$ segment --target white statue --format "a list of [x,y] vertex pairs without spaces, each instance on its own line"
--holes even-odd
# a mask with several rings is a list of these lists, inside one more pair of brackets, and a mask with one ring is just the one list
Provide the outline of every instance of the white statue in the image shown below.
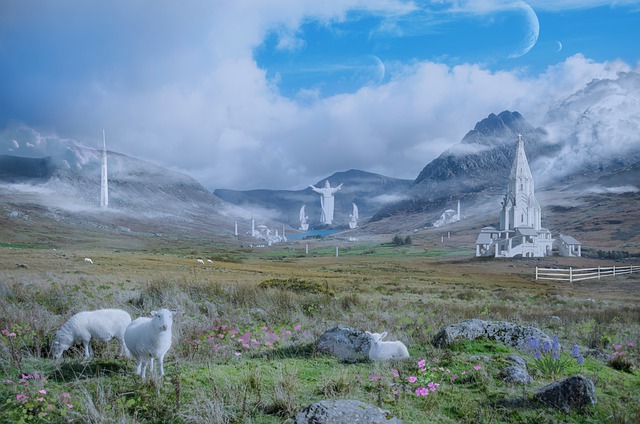
[[309,225],[307,222],[308,216],[305,215],[305,205],[303,205],[300,210],[299,215],[300,223],[300,227],[299,229],[303,231],[307,231],[309,227]]
[[356,204],[352,202],[352,214],[350,214],[350,219],[349,226],[352,230],[353,229],[357,227],[358,213],[358,209]]
[[342,183],[338,186],[334,188],[330,187],[330,183],[327,179],[323,188],[317,188],[311,184],[310,187],[316,192],[321,194],[321,204],[322,210],[321,223],[331,225],[333,221],[334,207],[334,194],[341,189]]

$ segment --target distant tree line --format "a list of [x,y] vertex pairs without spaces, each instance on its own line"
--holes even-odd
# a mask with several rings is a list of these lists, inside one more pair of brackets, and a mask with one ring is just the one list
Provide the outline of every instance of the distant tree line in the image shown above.
[[393,244],[398,246],[405,245],[410,245],[412,244],[412,240],[410,236],[403,237],[398,234],[396,234],[393,238],[392,242]]
[[610,259],[617,260],[626,259],[630,257],[631,256],[629,252],[627,251],[608,251],[598,250],[597,253],[598,258],[605,259]]

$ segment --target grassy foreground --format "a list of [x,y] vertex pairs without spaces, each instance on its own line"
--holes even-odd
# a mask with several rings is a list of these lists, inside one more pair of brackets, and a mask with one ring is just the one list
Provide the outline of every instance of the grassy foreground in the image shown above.
[[[85,251],[38,249],[27,246],[0,246],[0,419],[4,422],[175,423],[289,423],[298,409],[323,399],[357,399],[380,406],[407,423],[640,423],[640,376],[637,367],[640,354],[640,287],[637,275],[583,283],[535,282],[534,266],[597,266],[595,262],[562,262],[558,259],[501,261],[472,259],[473,252],[447,245],[439,249],[370,242],[349,246],[335,258],[335,246],[319,246],[307,255],[302,245],[281,249],[202,248],[149,251]],[[84,360],[80,349],[69,350],[57,364],[47,352],[56,329],[76,311],[116,306],[129,311],[134,318],[163,307],[180,311],[174,322],[173,345],[165,361],[166,377],[143,383],[134,372],[134,361],[116,357],[117,343],[94,343],[95,358]],[[525,386],[504,384],[499,372],[509,364],[504,359],[517,351],[486,339],[461,343],[439,350],[430,343],[434,335],[445,326],[470,318],[507,321],[538,327],[550,335],[557,334],[564,349],[556,374],[531,371],[536,381]],[[397,362],[345,364],[315,351],[317,337],[338,324],[376,332],[389,331],[388,340],[403,340],[413,358]],[[568,413],[521,400],[552,381],[579,373],[595,381],[599,402],[594,406]],[[567,354],[575,343],[586,360],[581,365]],[[418,387],[435,387],[426,397],[415,394]],[[197,266],[195,258],[209,259],[213,262]],[[94,265],[83,263],[84,256],[92,257]],[[533,356],[522,354],[533,364]]]

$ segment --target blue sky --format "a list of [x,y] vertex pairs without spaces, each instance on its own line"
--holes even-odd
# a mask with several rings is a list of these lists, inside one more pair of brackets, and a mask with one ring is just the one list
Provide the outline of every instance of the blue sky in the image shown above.
[[7,0],[0,2],[0,147],[48,139],[74,139],[85,145],[99,147],[104,127],[110,149],[187,173],[209,188],[258,189],[300,189],[334,172],[353,168],[413,180],[424,166],[461,138],[488,114],[517,109],[534,125],[540,125],[548,108],[595,78],[614,78],[618,71],[640,70],[640,1],[559,0],[519,1],[495,0],[454,1],[346,0],[337,1],[291,0],[216,2],[201,0],[174,2],[56,0]]

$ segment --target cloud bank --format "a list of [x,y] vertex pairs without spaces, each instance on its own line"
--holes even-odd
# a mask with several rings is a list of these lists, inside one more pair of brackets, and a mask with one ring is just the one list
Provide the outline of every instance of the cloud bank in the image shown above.
[[[324,97],[311,90],[300,90],[294,97],[281,94],[277,78],[258,65],[254,55],[269,35],[277,31],[281,50],[302,49],[305,42],[296,31],[304,21],[315,20],[321,25],[348,19],[353,12],[388,15],[405,13],[414,6],[398,1],[371,2],[359,0],[319,2],[279,0],[267,3],[245,1],[160,3],[149,6],[122,0],[95,6],[79,0],[65,0],[45,3],[24,1],[7,6],[0,18],[0,54],[13,60],[1,69],[12,81],[0,86],[9,96],[0,101],[0,127],[11,128],[0,134],[0,140],[14,133],[16,124],[35,128],[44,137],[72,138],[87,146],[101,147],[102,128],[106,129],[108,148],[191,175],[209,189],[300,189],[335,172],[355,168],[399,178],[414,179],[425,165],[461,139],[480,119],[503,110],[517,110],[534,125],[539,125],[548,109],[595,78],[611,78],[634,67],[621,61],[596,62],[577,53],[533,76],[524,68],[494,71],[481,64],[464,63],[452,66],[429,60],[384,63],[384,77],[351,92]],[[534,8],[557,7],[559,2],[529,2]],[[31,46],[29,53],[20,48]]]

